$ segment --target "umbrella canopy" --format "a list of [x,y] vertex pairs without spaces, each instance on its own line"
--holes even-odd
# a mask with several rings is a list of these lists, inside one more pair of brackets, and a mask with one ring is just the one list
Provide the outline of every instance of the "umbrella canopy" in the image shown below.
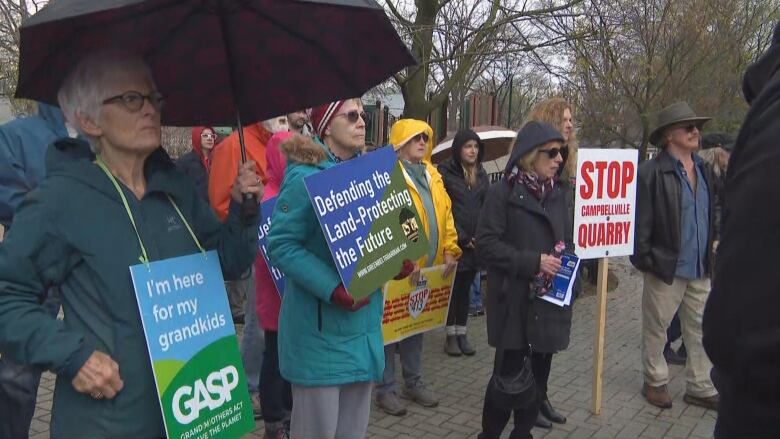
[[341,98],[359,96],[394,73],[415,62],[379,5],[372,0],[58,0],[51,2],[39,12],[25,21],[21,27],[20,70],[16,96],[56,104],[56,93],[64,76],[79,60],[80,55],[104,48],[124,50],[141,55],[150,66],[158,88],[166,100],[162,118],[163,124],[177,126],[214,125],[235,125],[238,111],[243,122],[253,122]]
[[[470,128],[482,139],[486,149],[483,162],[494,160],[508,154],[517,133],[515,131],[499,126],[478,126]],[[454,135],[448,137],[441,142],[433,149],[432,158],[434,162],[438,163],[451,156],[451,148]]]

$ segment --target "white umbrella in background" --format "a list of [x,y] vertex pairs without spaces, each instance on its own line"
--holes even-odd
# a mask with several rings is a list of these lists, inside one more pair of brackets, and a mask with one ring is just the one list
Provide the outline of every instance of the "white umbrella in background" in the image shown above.
[[[516,132],[506,128],[498,126],[479,126],[470,128],[481,138],[486,148],[482,163],[500,158],[508,154],[516,136]],[[438,163],[451,156],[451,148],[454,135],[445,139],[440,143],[434,147],[432,154],[432,162]]]

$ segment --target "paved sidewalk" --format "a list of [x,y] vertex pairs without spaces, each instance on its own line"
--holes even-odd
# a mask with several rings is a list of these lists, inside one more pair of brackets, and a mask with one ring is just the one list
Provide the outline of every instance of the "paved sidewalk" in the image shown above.
[[[534,429],[534,439],[611,439],[615,438],[638,439],[656,439],[663,438],[686,439],[712,438],[716,413],[682,402],[685,386],[682,366],[669,366],[672,377],[669,387],[674,399],[674,407],[667,411],[648,405],[640,394],[642,379],[640,364],[641,299],[642,279],[625,258],[611,260],[611,268],[619,279],[619,288],[608,296],[603,408],[600,416],[591,415],[590,408],[593,340],[595,328],[595,297],[586,297],[576,301],[570,349],[554,356],[549,393],[552,404],[568,417],[567,425],[557,425],[550,431]],[[424,379],[441,400],[440,406],[431,410],[411,404],[408,415],[401,418],[388,416],[373,407],[369,429],[369,438],[440,439],[475,438],[481,429],[481,411],[485,388],[491,372],[494,352],[486,343],[485,317],[471,318],[469,324],[470,338],[479,351],[475,357],[450,358],[443,353],[444,334],[441,330],[425,336]],[[30,431],[31,438],[39,439],[48,438],[49,413],[54,383],[51,374],[46,374],[39,391],[38,409]],[[262,438],[262,420],[257,430],[247,437]],[[508,427],[503,437],[508,437]]]

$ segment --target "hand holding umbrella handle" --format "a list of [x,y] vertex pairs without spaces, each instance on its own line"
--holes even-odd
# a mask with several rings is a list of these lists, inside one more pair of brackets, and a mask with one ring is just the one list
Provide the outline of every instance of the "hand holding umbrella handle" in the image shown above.
[[251,218],[257,214],[258,208],[258,200],[254,193],[242,193],[241,212],[241,219]]
[[232,196],[235,201],[241,203],[241,219],[248,219],[254,218],[258,213],[258,200],[261,198],[263,190],[262,181],[256,172],[256,166],[254,161],[248,161],[240,165],[237,177],[234,183]]

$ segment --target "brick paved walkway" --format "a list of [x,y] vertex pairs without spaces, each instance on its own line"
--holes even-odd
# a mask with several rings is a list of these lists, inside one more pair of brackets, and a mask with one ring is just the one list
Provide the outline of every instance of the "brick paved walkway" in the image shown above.
[[[674,399],[674,407],[669,410],[661,410],[648,405],[640,394],[641,376],[639,351],[641,287],[641,278],[625,259],[611,260],[611,267],[619,279],[619,288],[608,297],[607,337],[605,357],[603,414],[595,416],[590,413],[592,358],[596,297],[586,297],[576,301],[570,349],[554,357],[550,381],[549,395],[553,405],[568,417],[568,423],[547,431],[534,429],[534,438],[557,439],[608,439],[711,438],[715,421],[715,413],[695,406],[689,406],[682,401],[685,385],[682,366],[669,366],[672,377],[669,387]],[[482,401],[492,366],[493,350],[487,346],[484,316],[469,321],[470,338],[479,351],[475,357],[449,358],[442,351],[444,335],[441,330],[425,336],[424,379],[442,401],[438,408],[427,409],[412,405],[407,415],[401,418],[388,416],[376,409],[372,410],[369,432],[369,438],[440,439],[475,438],[480,430]],[[48,438],[49,413],[54,383],[52,375],[46,374],[39,391],[38,409],[30,431],[31,438]],[[262,438],[262,421],[257,430],[247,437]]]

